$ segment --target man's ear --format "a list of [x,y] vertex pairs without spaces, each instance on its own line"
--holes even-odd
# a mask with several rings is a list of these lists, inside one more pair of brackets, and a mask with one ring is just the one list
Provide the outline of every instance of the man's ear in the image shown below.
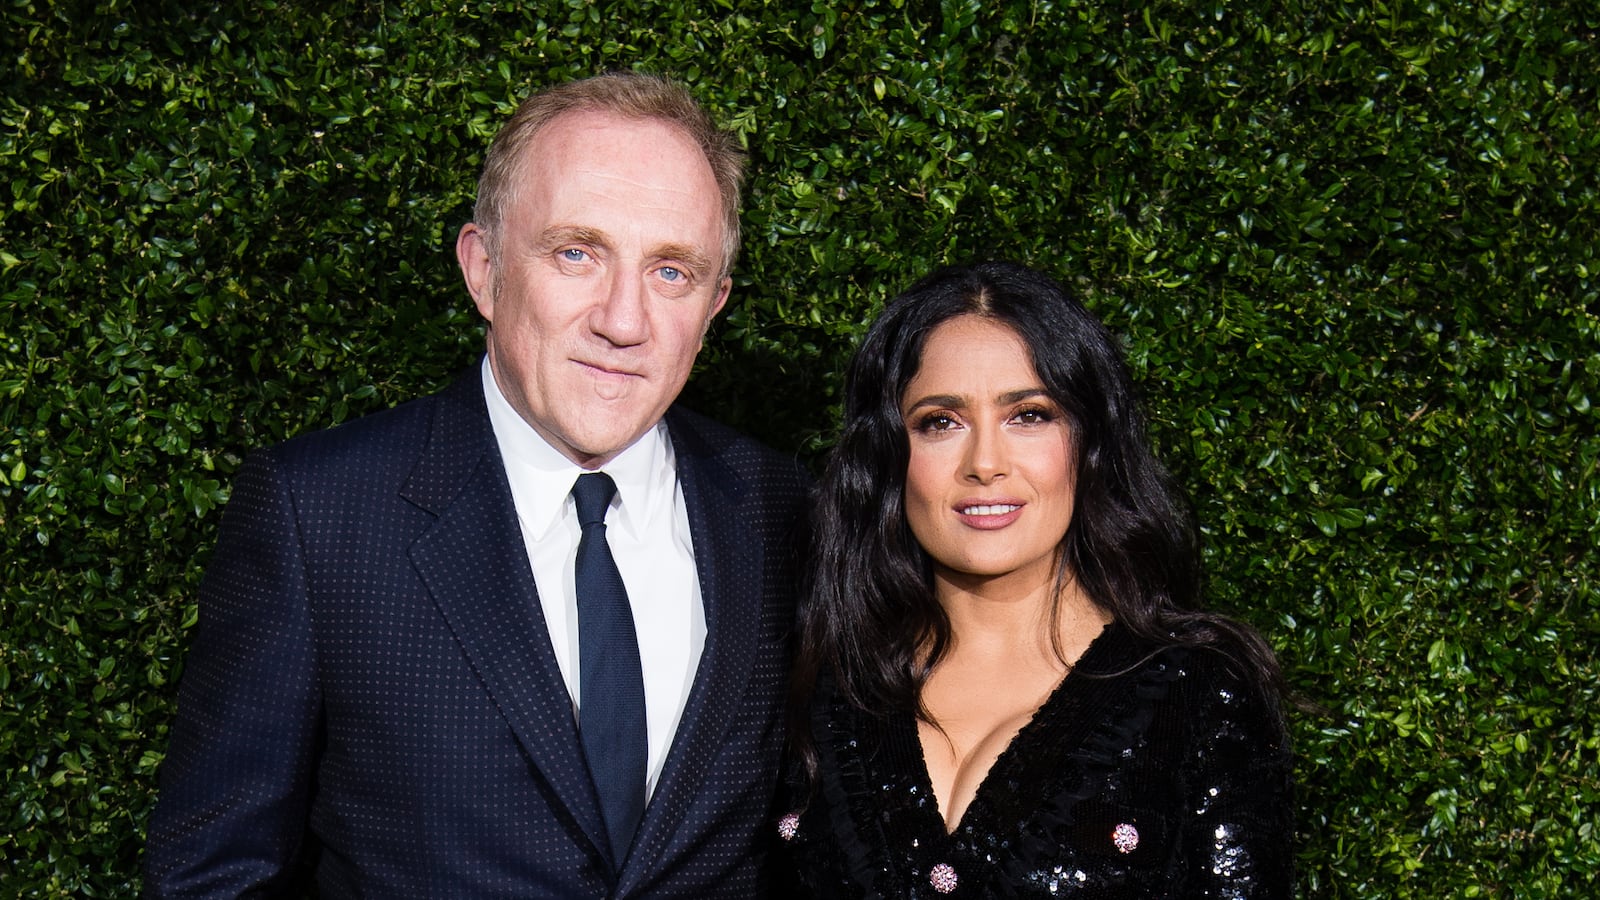
[[494,307],[493,274],[493,262],[490,254],[485,230],[476,223],[468,222],[460,230],[456,244],[456,255],[467,288],[483,318],[492,324]]

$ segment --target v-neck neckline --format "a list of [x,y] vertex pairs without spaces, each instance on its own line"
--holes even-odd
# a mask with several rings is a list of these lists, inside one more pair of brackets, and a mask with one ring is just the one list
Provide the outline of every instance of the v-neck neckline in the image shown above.
[[[1036,738],[1036,733],[1053,727],[1054,712],[1081,693],[1079,686],[1084,680],[1101,674],[1102,657],[1112,654],[1123,632],[1119,624],[1114,621],[1107,624],[1085,649],[1079,658],[1006,744],[984,775],[957,821],[952,824],[947,822],[939,806],[914,716],[896,716],[891,727],[896,733],[889,745],[905,748],[908,758],[898,762],[909,775],[913,789],[924,792],[930,801],[921,809],[922,815],[931,817],[932,833],[944,842],[954,839],[969,821],[974,821],[974,811],[990,809],[996,782],[1003,777],[1014,777],[1018,758]],[[929,831],[927,822],[917,829],[920,834]]]

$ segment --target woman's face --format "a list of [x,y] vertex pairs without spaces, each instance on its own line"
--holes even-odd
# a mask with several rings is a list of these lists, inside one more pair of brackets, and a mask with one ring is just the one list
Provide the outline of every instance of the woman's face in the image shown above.
[[900,402],[911,448],[906,483],[906,512],[914,536],[934,562],[937,576],[960,585],[1004,577],[1025,590],[1054,577],[1058,549],[1073,516],[1075,475],[1070,431],[1062,410],[1050,399],[1034,369],[1026,345],[1008,325],[969,314],[941,323],[927,338],[920,366]]

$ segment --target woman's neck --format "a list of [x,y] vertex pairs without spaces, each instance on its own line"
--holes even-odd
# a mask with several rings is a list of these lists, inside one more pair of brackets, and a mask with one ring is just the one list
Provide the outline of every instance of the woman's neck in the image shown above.
[[949,654],[959,654],[972,664],[989,657],[1008,661],[1013,665],[1044,665],[1063,673],[1111,619],[1110,614],[1093,602],[1072,577],[1060,585],[1053,574],[1047,579],[969,578],[935,573],[934,594],[950,621],[952,640]]

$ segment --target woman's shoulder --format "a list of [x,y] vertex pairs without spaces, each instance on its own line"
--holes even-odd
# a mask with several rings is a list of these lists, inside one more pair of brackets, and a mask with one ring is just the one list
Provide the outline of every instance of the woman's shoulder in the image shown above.
[[1252,669],[1247,656],[1226,645],[1204,644],[1174,647],[1170,652],[1178,674],[1170,699],[1169,714],[1180,717],[1190,742],[1197,747],[1197,757],[1229,757],[1254,759],[1259,765],[1278,766],[1288,759],[1290,753],[1282,700],[1276,687]]
[[1122,624],[1109,625],[1107,637],[1115,643],[1115,653],[1106,655],[1098,662],[1108,677],[1105,690],[1132,690],[1153,705],[1156,717],[1172,719],[1162,730],[1198,733],[1205,739],[1231,738],[1248,741],[1263,751],[1280,751],[1285,743],[1281,698],[1271,676],[1262,672],[1249,647],[1229,633],[1179,631],[1153,637],[1137,634]]

